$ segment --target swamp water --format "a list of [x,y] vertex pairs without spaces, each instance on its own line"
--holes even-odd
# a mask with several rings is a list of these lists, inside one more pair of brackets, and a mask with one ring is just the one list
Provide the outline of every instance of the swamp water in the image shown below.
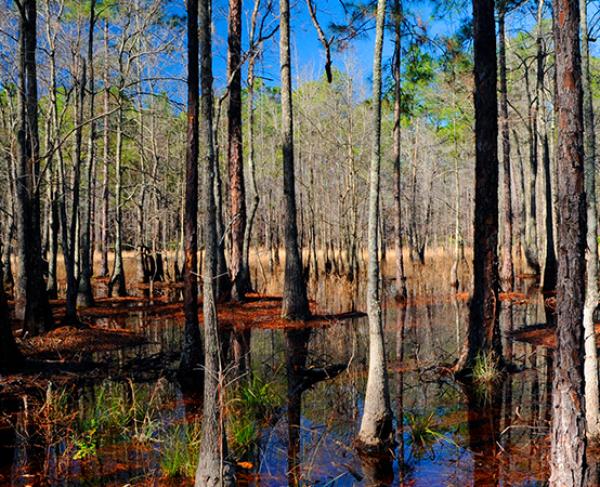
[[[466,390],[452,379],[444,365],[454,362],[464,339],[468,310],[465,302],[425,291],[402,308],[386,297],[384,311],[389,378],[398,444],[392,464],[359,458],[351,445],[359,427],[366,383],[368,328],[364,317],[289,335],[282,329],[253,329],[251,337],[251,380],[234,382],[232,373],[224,378],[229,395],[224,408],[230,448],[238,464],[239,485],[262,486],[302,485],[307,486],[400,485],[422,486],[513,485],[544,485],[548,475],[551,350],[522,343],[512,342],[513,361],[525,369],[492,388]],[[200,435],[201,400],[183,393],[174,377],[182,331],[182,318],[158,316],[132,309],[128,317],[98,319],[104,327],[125,327],[145,335],[149,344],[92,355],[93,362],[110,364],[110,372],[100,380],[73,380],[71,385],[50,385],[34,398],[19,397],[2,419],[0,434],[0,485],[190,485],[193,480]],[[307,367],[318,369],[331,364],[347,364],[347,368],[330,380],[320,381],[301,394],[289,394],[288,383],[294,380],[286,367],[290,342],[296,355],[308,352]],[[511,317],[515,329],[545,321],[542,297],[535,297],[536,302],[503,308],[502,322],[505,327]],[[347,311],[352,304],[340,280],[329,280],[318,289],[318,308],[333,312]],[[137,370],[127,377],[133,363]]]

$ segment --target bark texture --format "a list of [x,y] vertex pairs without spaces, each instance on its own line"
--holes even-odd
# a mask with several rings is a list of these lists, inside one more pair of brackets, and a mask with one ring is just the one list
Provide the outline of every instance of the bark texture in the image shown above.
[[249,278],[244,262],[244,236],[247,218],[243,160],[242,125],[241,68],[242,0],[229,0],[228,50],[228,74],[227,78],[230,82],[228,106],[228,159],[231,220],[231,252],[230,267],[232,286],[232,299],[236,301],[242,301],[250,287]]
[[393,443],[392,413],[391,409],[387,371],[379,284],[380,274],[378,249],[380,172],[381,158],[381,65],[386,5],[386,0],[378,0],[377,8],[376,35],[373,66],[373,140],[369,178],[368,225],[367,309],[369,326],[369,364],[363,416],[357,441],[359,449],[370,452],[385,452]]
[[308,302],[306,286],[303,275],[301,258],[298,246],[298,235],[296,203],[294,157],[292,93],[290,49],[290,11],[289,0],[280,0],[280,65],[281,75],[282,145],[284,197],[284,214],[283,221],[285,236],[285,265],[282,316],[291,319],[306,319],[310,313]]
[[598,438],[600,434],[600,397],[598,373],[598,362],[593,314],[599,300],[598,279],[598,265],[597,214],[595,166],[596,160],[595,125],[591,87],[591,81],[589,59],[589,47],[587,17],[587,0],[580,0],[581,21],[582,85],[583,93],[585,190],[587,198],[587,235],[586,258],[586,291],[583,318],[585,341],[585,360],[584,365],[586,416],[588,437]]
[[187,24],[188,46],[188,100],[186,162],[185,175],[184,228],[184,242],[185,256],[183,273],[184,285],[184,313],[185,321],[182,353],[179,368],[180,375],[184,376],[195,370],[197,374],[203,363],[203,353],[198,316],[198,284],[197,280],[198,264],[198,237],[197,233],[198,195],[199,122],[199,72],[198,57],[199,53],[198,38],[198,0],[187,0],[188,15]]
[[233,469],[228,462],[228,454],[223,413],[224,390],[216,302],[217,253],[218,249],[216,218],[216,208],[213,189],[214,185],[214,150],[212,134],[213,116],[211,33],[211,0],[199,0],[199,46],[201,65],[201,87],[200,110],[202,117],[200,132],[203,150],[201,162],[204,172],[204,188],[205,210],[204,214],[205,264],[203,271],[203,309],[205,341],[204,396],[200,456],[194,484],[198,487],[220,487],[234,485]]
[[19,263],[18,277],[15,288],[15,315],[24,321],[23,330],[30,335],[37,335],[54,326],[43,277],[43,265],[41,251],[39,173],[38,99],[36,57],[37,39],[37,9],[35,0],[24,0],[18,5],[20,35],[19,46],[19,123],[17,136],[18,152],[16,187],[17,259]]
[[558,249],[557,324],[556,328],[557,342],[552,393],[551,460],[551,472],[550,485],[565,487],[585,485],[586,422],[585,416],[583,364],[584,340],[582,322],[584,305],[586,220],[586,206],[584,186],[583,116],[582,109],[581,65],[579,41],[580,15],[578,0],[554,0],[556,61],[557,77],[558,141],[558,201],[559,207],[558,230],[560,237]]
[[511,181],[510,138],[508,116],[508,100],[507,77],[506,58],[505,5],[499,9],[498,20],[500,87],[500,123],[502,146],[502,164],[504,176],[502,185],[503,203],[503,223],[504,231],[502,248],[501,279],[502,288],[506,293],[514,288],[514,272],[512,252],[513,243],[512,239],[513,231],[513,216],[511,192]]
[[498,132],[496,43],[493,0],[473,0],[474,57],[475,88],[474,92],[476,156],[475,169],[474,265],[474,284],[471,302],[466,348],[458,365],[458,370],[463,373],[469,372],[478,356],[485,355],[494,359],[501,357],[501,343],[498,317],[499,313],[498,292],[499,284],[497,251],[498,235],[498,172],[497,140]]

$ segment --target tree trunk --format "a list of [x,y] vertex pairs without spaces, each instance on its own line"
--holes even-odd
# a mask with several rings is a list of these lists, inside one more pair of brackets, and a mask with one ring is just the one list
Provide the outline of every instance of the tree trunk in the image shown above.
[[504,229],[502,251],[502,261],[500,273],[502,288],[506,293],[514,289],[514,273],[512,253],[513,245],[512,239],[513,231],[513,217],[511,189],[510,136],[508,118],[508,97],[507,80],[506,57],[505,6],[502,6],[498,14],[500,86],[500,123],[502,146],[503,183],[502,187],[503,201],[503,225]]
[[582,109],[581,66],[579,37],[580,15],[578,0],[554,0],[556,67],[557,72],[558,148],[558,189],[559,207],[558,232],[560,236],[558,251],[557,320],[556,330],[557,344],[554,367],[551,439],[551,470],[550,485],[565,487],[585,485],[586,450],[586,432],[583,371],[584,341],[582,322],[584,306],[586,227],[586,206],[584,184],[583,117]]
[[483,354],[494,360],[501,358],[501,343],[498,317],[499,313],[498,290],[499,284],[497,251],[498,235],[498,166],[497,145],[498,133],[497,83],[496,44],[493,0],[473,0],[474,61],[475,89],[474,93],[476,158],[475,167],[474,268],[474,281],[473,294],[470,305],[470,313],[466,346],[456,370],[462,375],[469,374],[477,358]]
[[115,164],[115,219],[114,223],[115,229],[114,260],[113,271],[108,286],[108,295],[111,296],[115,283],[117,286],[117,293],[119,297],[127,296],[125,273],[123,265],[122,248],[122,162],[123,136],[123,102],[120,86],[118,98],[119,107],[117,111],[116,143]]
[[[73,183],[70,222],[67,213],[67,176],[64,158],[60,158],[61,162],[59,166],[61,185],[60,214],[61,218],[62,242],[67,281],[66,298],[66,309],[62,324],[73,325],[79,325],[79,320],[77,314],[77,298],[79,278],[76,268],[77,231],[79,216],[79,199],[81,164],[82,131],[84,92],[86,81],[86,67],[83,61],[83,66],[79,65],[78,68],[81,72],[76,87],[75,120],[76,127],[74,139],[73,172],[72,179]],[[56,133],[57,138],[59,133],[58,120],[57,120]]]
[[282,308],[282,316],[289,319],[306,319],[310,313],[307,295],[306,284],[303,278],[301,257],[298,246],[298,235],[295,186],[292,94],[290,48],[290,13],[289,0],[280,0],[280,54],[281,88],[282,134],[283,179],[284,191],[284,207],[283,222],[285,233],[285,261],[284,284]]
[[37,45],[37,12],[35,0],[23,0],[19,6],[20,12],[19,20],[20,32],[19,55],[19,125],[17,137],[19,151],[16,187],[16,211],[19,272],[15,293],[16,297],[15,312],[18,318],[24,321],[23,330],[30,335],[38,335],[53,326],[53,319],[46,292],[46,285],[43,278],[43,266],[41,252],[39,184],[39,150],[36,51]]
[[380,273],[378,255],[378,236],[381,151],[381,65],[386,5],[386,0],[377,0],[376,35],[373,65],[373,117],[372,122],[373,140],[369,178],[368,223],[368,259],[367,308],[369,327],[369,368],[363,415],[356,445],[363,451],[383,453],[388,450],[393,443],[392,413],[390,403],[385,347],[379,285]]
[[[199,34],[201,67],[201,88],[200,111],[202,118],[200,134],[204,151],[201,162],[205,171],[204,188],[205,205],[204,220],[204,233],[206,245],[204,277],[203,284],[203,311],[205,335],[204,399],[200,454],[195,481],[196,487],[218,487],[234,485],[232,468],[226,462],[228,454],[223,413],[224,389],[221,359],[216,304],[215,278],[217,271],[217,235],[214,193],[214,150],[212,134],[213,118],[211,31],[211,0],[200,0]],[[194,6],[195,0],[190,0],[190,11]],[[195,32],[191,27],[190,32]]]
[[243,162],[242,123],[241,73],[242,0],[229,0],[228,52],[227,78],[229,82],[228,119],[228,159],[230,200],[231,208],[231,239],[232,247],[230,263],[232,286],[232,299],[236,301],[242,301],[250,287],[249,278],[244,265],[244,234],[246,226],[246,213],[244,173]]
[[102,189],[101,232],[100,240],[101,242],[101,261],[99,275],[103,277],[107,277],[109,272],[108,265],[108,223],[109,201],[109,155],[110,137],[109,116],[107,115],[109,110],[109,81],[108,36],[108,21],[105,19],[104,28],[104,54],[105,58],[104,83],[104,94],[103,99],[105,116],[103,118],[103,174]]
[[4,279],[4,263],[0,261],[0,371],[18,368],[24,362],[24,358],[19,349],[15,341],[12,330],[9,307],[5,293],[4,288],[1,284]]
[[[180,378],[184,378],[195,370],[195,375],[199,375],[200,368],[204,361],[202,343],[198,319],[198,292],[197,273],[198,245],[197,241],[198,187],[199,123],[198,115],[199,111],[199,74],[198,57],[199,53],[198,40],[198,0],[187,0],[188,22],[187,28],[188,34],[188,117],[186,153],[185,185],[184,236],[185,255],[183,272],[184,286],[184,311],[185,321],[182,353],[179,366]],[[198,389],[201,384],[195,384]]]
[[403,18],[403,13],[402,0],[395,0],[394,14],[395,42],[395,47],[393,71],[394,81],[394,129],[393,133],[394,143],[393,149],[394,167],[394,193],[395,227],[396,279],[396,298],[403,301],[407,299],[406,277],[404,269],[402,223],[401,208],[401,78],[401,26]]
[[596,438],[600,436],[600,397],[598,374],[598,362],[593,314],[599,300],[598,279],[598,267],[597,214],[595,166],[596,162],[595,124],[591,86],[590,61],[587,16],[587,0],[580,0],[581,24],[582,37],[581,42],[582,64],[583,111],[584,131],[584,154],[585,186],[587,209],[586,283],[585,305],[583,316],[585,343],[585,361],[584,365],[586,416],[588,437]]
[[[92,170],[94,166],[95,136],[95,122],[91,120],[87,144],[88,149],[83,174],[83,193],[81,203],[80,248],[80,271],[78,295],[78,303],[86,307],[94,305],[94,300],[91,280],[93,272],[92,268],[93,264],[92,257],[92,227],[91,223],[92,213]],[[89,100],[88,115],[90,121],[94,116],[94,107],[95,95],[93,47],[95,23],[96,22],[95,9],[96,0],[90,0],[89,30],[87,50],[88,74],[88,94]]]

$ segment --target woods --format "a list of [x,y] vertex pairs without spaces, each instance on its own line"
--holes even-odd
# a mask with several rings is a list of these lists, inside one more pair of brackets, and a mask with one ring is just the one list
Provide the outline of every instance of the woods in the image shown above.
[[131,483],[208,486],[237,485],[598,485],[600,399],[596,327],[599,322],[596,121],[600,59],[596,53],[600,8],[589,0],[355,1],[222,0],[0,0],[0,329],[0,484]]

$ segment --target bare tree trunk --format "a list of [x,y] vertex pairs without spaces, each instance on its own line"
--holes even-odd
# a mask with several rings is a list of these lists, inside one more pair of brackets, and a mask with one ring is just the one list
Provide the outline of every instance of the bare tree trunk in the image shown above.
[[231,237],[232,249],[230,263],[232,286],[232,299],[236,301],[242,301],[250,287],[249,276],[244,265],[244,234],[246,226],[246,213],[244,173],[243,162],[242,123],[241,73],[242,0],[229,0],[228,54],[228,73],[227,78],[230,82],[228,108],[228,160],[230,191],[231,217]]
[[37,37],[37,12],[35,0],[24,0],[17,4],[20,11],[19,20],[20,33],[19,46],[19,125],[17,137],[19,151],[16,186],[16,211],[19,273],[15,291],[16,297],[15,310],[16,316],[24,321],[23,330],[30,335],[37,335],[53,327],[53,319],[46,292],[46,285],[43,278],[43,268],[41,251],[39,183],[39,151],[37,77],[36,59]]
[[4,263],[0,261],[0,371],[18,368],[24,362],[24,358],[19,349],[15,341],[12,330],[9,308],[3,285],[4,277]]
[[[247,292],[252,289],[249,259],[249,255],[252,235],[252,231],[256,214],[260,201],[260,197],[256,181],[255,156],[254,133],[254,89],[255,80],[254,75],[255,63],[257,54],[252,53],[248,61],[247,79],[248,133],[248,167],[253,196],[247,223],[244,233],[242,271],[247,277]],[[251,19],[249,41],[252,49],[255,44],[255,32],[260,4],[260,0],[255,0],[254,8]]]
[[583,362],[584,358],[584,337],[582,323],[584,307],[586,226],[586,205],[584,187],[584,158],[583,135],[584,129],[582,108],[583,96],[581,86],[582,80],[579,37],[580,13],[578,0],[553,0],[557,79],[558,141],[558,189],[559,207],[558,232],[560,236],[558,252],[557,323],[556,327],[557,347],[555,353],[553,388],[551,440],[551,470],[550,485],[558,487],[582,486],[586,484],[586,433]]
[[109,155],[110,137],[109,118],[108,114],[109,108],[109,81],[108,36],[108,20],[104,21],[104,54],[105,58],[104,83],[104,113],[106,114],[103,119],[103,170],[102,193],[101,230],[101,261],[99,275],[103,277],[108,276],[109,271],[108,266],[108,223],[109,201]]
[[[198,227],[197,223],[198,211],[198,196],[199,112],[199,72],[198,57],[199,53],[198,40],[198,0],[187,0],[188,70],[188,117],[186,153],[185,186],[184,235],[185,255],[183,272],[184,278],[184,311],[185,319],[183,343],[179,372],[180,378],[184,378],[194,371],[196,376],[200,375],[200,369],[204,361],[203,350],[198,318],[198,285],[197,281],[198,257]],[[195,384],[198,389],[201,384]]]
[[583,113],[584,131],[584,154],[585,186],[587,209],[586,283],[585,305],[583,315],[585,350],[585,361],[584,365],[586,416],[588,437],[595,438],[600,437],[600,398],[596,341],[593,313],[598,303],[599,296],[598,283],[598,245],[596,187],[596,151],[594,110],[591,86],[590,62],[587,14],[587,0],[580,0],[581,29],[582,35],[581,43],[582,63]]
[[394,432],[392,426],[393,414],[391,410],[381,307],[379,286],[380,274],[378,255],[378,235],[381,150],[381,66],[386,4],[386,0],[378,0],[376,22],[376,34],[373,67],[373,140],[369,178],[368,239],[368,258],[367,308],[369,325],[369,368],[363,415],[357,441],[358,448],[366,452],[386,452],[393,443]]
[[474,93],[476,158],[475,169],[474,267],[474,290],[470,305],[470,315],[465,349],[457,365],[457,370],[460,375],[469,375],[477,357],[483,354],[494,360],[501,359],[501,342],[498,317],[499,313],[498,290],[499,284],[497,251],[498,233],[498,158],[497,154],[498,132],[496,41],[493,0],[473,0],[474,56],[475,89]]
[[123,100],[121,99],[120,85],[118,99],[119,106],[117,113],[116,142],[115,165],[115,219],[114,223],[115,227],[114,260],[113,271],[108,286],[108,293],[110,297],[116,283],[117,287],[117,294],[122,297],[127,295],[125,273],[123,265],[122,246],[122,160],[123,138]]
[[289,319],[306,319],[310,313],[307,296],[306,284],[303,278],[301,257],[298,246],[298,235],[296,201],[294,159],[293,118],[291,72],[290,45],[290,15],[289,0],[280,0],[280,59],[281,81],[282,135],[283,174],[284,192],[284,204],[283,221],[285,233],[285,265],[282,316]]
[[504,4],[499,10],[498,19],[500,86],[500,124],[502,143],[502,149],[503,183],[502,187],[503,201],[503,224],[504,230],[502,251],[502,261],[500,274],[502,287],[505,293],[514,289],[514,273],[512,253],[513,247],[512,237],[513,231],[513,212],[512,207],[511,184],[510,138],[508,118],[508,99],[506,57],[506,42],[505,21],[506,9]]
[[93,306],[94,300],[91,280],[93,272],[92,268],[93,264],[91,251],[92,245],[92,227],[91,223],[92,213],[92,200],[93,196],[92,187],[92,171],[94,166],[95,136],[94,107],[95,95],[93,46],[96,17],[95,8],[96,0],[90,0],[89,32],[87,50],[87,59],[89,71],[88,78],[88,89],[89,105],[88,110],[90,125],[87,143],[88,151],[84,167],[83,190],[81,209],[80,242],[80,271],[78,295],[78,303],[83,306]]
[[200,0],[199,28],[201,71],[201,89],[200,110],[202,122],[200,132],[204,151],[201,163],[205,170],[204,189],[205,205],[204,220],[204,232],[206,247],[203,287],[203,308],[205,340],[204,394],[202,432],[199,461],[196,473],[195,483],[197,487],[216,487],[234,485],[233,473],[230,465],[226,462],[228,454],[223,413],[223,394],[224,390],[221,360],[216,302],[215,280],[217,271],[217,249],[218,245],[215,213],[214,186],[214,150],[212,134],[213,120],[211,29],[211,0]]
[[401,200],[401,78],[401,28],[403,17],[403,11],[402,0],[395,0],[394,12],[395,46],[393,71],[394,81],[394,131],[393,135],[394,141],[394,193],[395,227],[396,279],[396,298],[403,301],[407,300],[407,295],[406,278],[404,269]]
[[[62,242],[67,281],[66,298],[66,309],[63,323],[69,325],[76,325],[80,323],[77,314],[77,307],[78,277],[76,268],[77,230],[79,215],[79,200],[81,157],[82,131],[84,93],[86,78],[85,72],[86,68],[84,61],[78,68],[81,72],[77,81],[75,111],[75,123],[78,128],[75,130],[73,164],[73,174],[72,179],[73,183],[70,222],[67,213],[67,176],[64,158],[60,157],[59,172],[61,184],[60,214],[61,218]],[[58,120],[55,133],[58,137]]]

